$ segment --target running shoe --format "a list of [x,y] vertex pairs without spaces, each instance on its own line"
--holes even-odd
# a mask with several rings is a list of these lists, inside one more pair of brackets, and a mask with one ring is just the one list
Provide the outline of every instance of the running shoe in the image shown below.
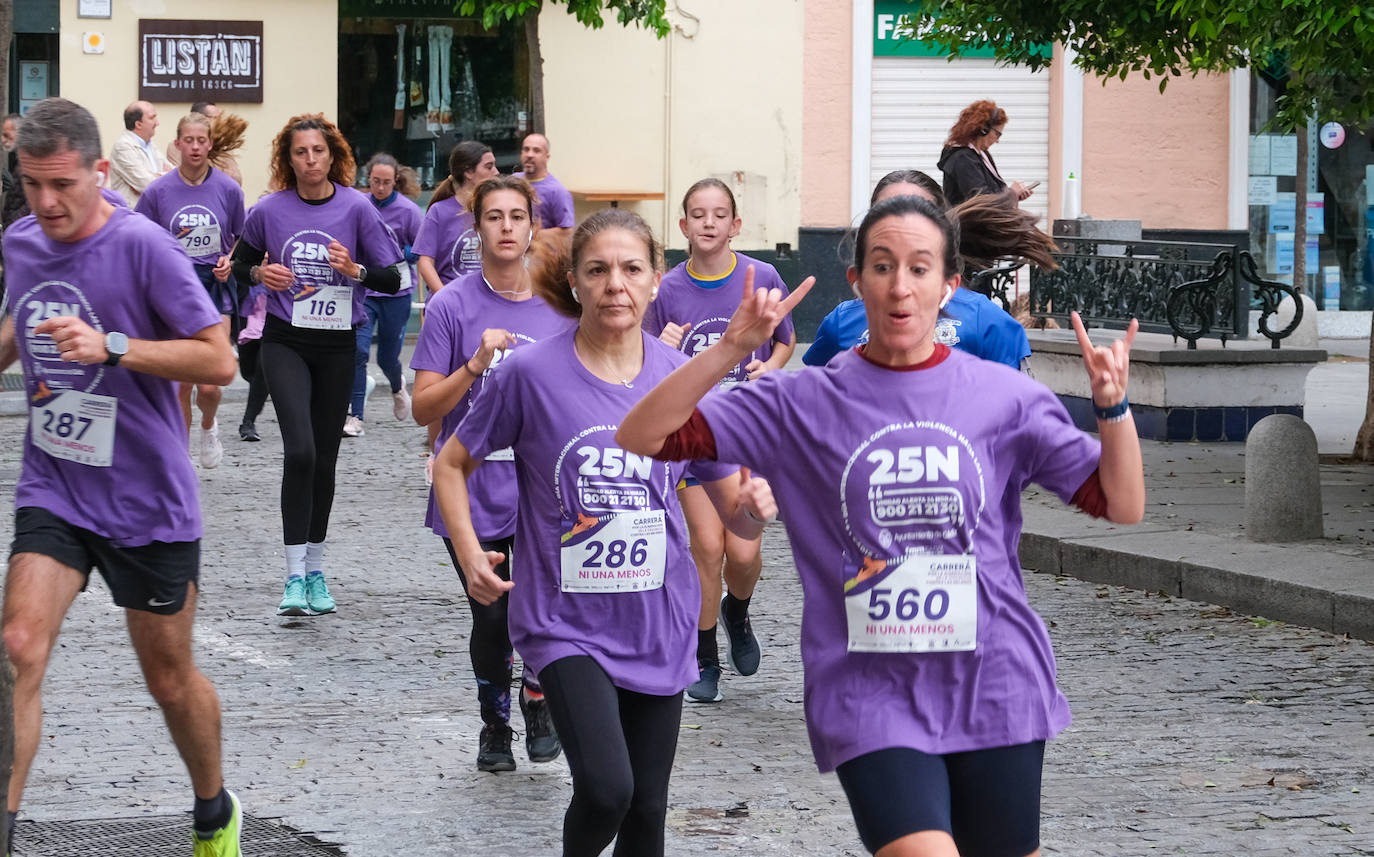
[[363,422],[361,418],[350,414],[347,417],[343,429],[343,436],[348,437],[358,437],[363,435],[365,431]]
[[699,664],[699,680],[686,688],[685,697],[687,702],[698,703],[714,703],[724,700],[719,688],[722,671],[718,663],[712,661]]
[[288,578],[285,584],[284,593],[278,608],[278,615],[289,616],[308,616],[310,612],[307,599],[305,581],[303,577],[293,576]]
[[514,771],[516,767],[511,745],[514,732],[507,724],[485,724],[479,736],[479,750],[477,758],[478,771],[491,772]]
[[406,388],[406,383],[403,376],[400,389],[392,394],[393,402],[393,413],[397,421],[404,421],[410,416],[411,410],[411,397]]
[[304,587],[308,606],[311,614],[326,614],[335,612],[336,604],[328,589],[323,572],[318,570],[307,573],[304,579]]
[[224,450],[218,435],[218,425],[217,421],[208,429],[202,429],[201,435],[200,456],[202,467],[206,469],[213,469],[219,466],[224,456]]
[[261,438],[253,422],[243,422],[239,428],[239,436],[241,441],[252,442],[260,442]]
[[552,761],[561,754],[561,744],[553,724],[547,700],[542,697],[530,699],[522,686],[519,699],[520,709],[525,721],[527,754],[530,761],[539,763]]
[[756,673],[760,665],[761,648],[752,630],[751,623],[747,613],[739,621],[730,621],[727,617],[724,607],[726,599],[722,599],[719,617],[719,626],[724,629],[727,638],[726,655],[727,665],[740,676],[750,676]]
[[434,454],[431,452],[427,454],[425,468],[425,477],[427,485],[433,485]]
[[193,830],[193,857],[241,857],[240,836],[242,817],[240,803],[238,799],[232,792],[228,792],[232,805],[232,814],[228,824],[204,839],[200,834]]

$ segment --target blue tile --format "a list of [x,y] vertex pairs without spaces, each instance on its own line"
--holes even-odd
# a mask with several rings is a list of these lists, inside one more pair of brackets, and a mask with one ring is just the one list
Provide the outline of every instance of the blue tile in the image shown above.
[[1196,408],[1195,423],[1195,439],[1202,442],[1217,442],[1224,439],[1222,409],[1216,407]]
[[1243,442],[1247,436],[1248,430],[1246,407],[1225,407],[1223,411],[1223,420],[1224,440],[1231,442]]
[[1132,404],[1131,409],[1139,437],[1151,440],[1167,440],[1166,417],[1164,409],[1154,406],[1142,406]]
[[1076,426],[1086,432],[1097,432],[1097,425],[1094,408],[1090,399],[1059,394],[1058,397],[1068,412]]
[[1167,421],[1167,430],[1165,439],[1171,441],[1189,441],[1194,439],[1196,408],[1168,408]]
[[1253,429],[1254,425],[1266,416],[1272,415],[1275,411],[1274,406],[1250,406],[1246,408],[1247,414],[1247,422],[1250,429]]
[[1303,406],[1279,406],[1274,409],[1275,413],[1290,414],[1302,418],[1304,417],[1304,410]]

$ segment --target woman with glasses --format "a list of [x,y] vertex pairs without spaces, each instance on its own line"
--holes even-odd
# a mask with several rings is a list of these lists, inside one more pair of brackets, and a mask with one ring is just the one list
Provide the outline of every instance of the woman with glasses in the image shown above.
[[950,205],[957,205],[980,193],[996,194],[1009,188],[1019,202],[1028,199],[1037,183],[1007,182],[1001,175],[989,151],[992,145],[1000,140],[1008,120],[1007,113],[990,100],[980,100],[972,103],[961,112],[949,135],[937,165],[943,174],[943,191]]

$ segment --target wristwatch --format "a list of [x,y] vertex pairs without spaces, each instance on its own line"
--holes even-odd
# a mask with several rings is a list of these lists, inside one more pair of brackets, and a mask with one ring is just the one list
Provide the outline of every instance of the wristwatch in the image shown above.
[[363,264],[358,264],[358,274],[355,280],[360,283],[366,279],[367,275],[367,269]]
[[117,366],[122,358],[128,351],[128,337],[122,332],[108,332],[105,337],[105,345],[108,356],[104,362],[105,366]]

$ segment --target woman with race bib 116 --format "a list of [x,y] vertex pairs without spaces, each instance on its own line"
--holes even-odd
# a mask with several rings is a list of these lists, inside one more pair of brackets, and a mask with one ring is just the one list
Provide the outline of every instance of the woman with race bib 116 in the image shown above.
[[[767,474],[787,529],[805,596],[801,625],[807,725],[818,767],[837,771],[865,846],[882,857],[1022,857],[1039,853],[1039,799],[1044,743],[1070,723],[1069,705],[1056,686],[1054,658],[1045,624],[1028,604],[1017,557],[1022,489],[1034,481],[1093,515],[1131,524],[1144,515],[1144,484],[1139,444],[1126,398],[1129,350],[1137,325],[1109,347],[1094,346],[1074,316],[1097,412],[1100,442],[1076,428],[1053,392],[1011,367],[973,357],[932,340],[940,306],[960,286],[957,226],[927,200],[901,195],[874,205],[859,226],[849,278],[867,311],[870,341],[819,367],[768,375],[751,384],[713,393],[717,380],[764,340],[798,297],[747,289],[721,341],[674,372],[624,417],[616,438],[625,449],[665,460],[712,458],[740,462]],[[795,440],[782,443],[765,429],[785,425]]]

